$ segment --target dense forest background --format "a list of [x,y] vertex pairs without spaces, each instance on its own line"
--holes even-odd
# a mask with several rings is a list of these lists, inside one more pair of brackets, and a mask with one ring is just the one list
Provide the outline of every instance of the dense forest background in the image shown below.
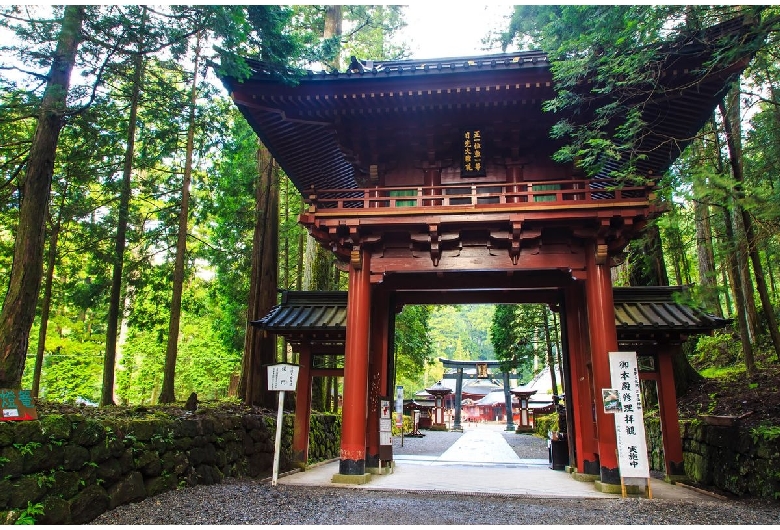
[[[397,6],[116,6],[4,6],[0,15],[0,247],[0,292],[4,293],[0,330],[0,387],[28,387],[43,400],[130,404],[182,401],[194,390],[201,400],[247,395],[241,391],[242,371],[253,347],[246,323],[265,303],[249,295],[261,292],[275,302],[278,289],[345,289],[346,277],[295,221],[303,206],[300,195],[265,150],[220,85],[218,74],[246,75],[242,57],[259,57],[292,79],[300,69],[344,69],[351,56],[377,60],[408,57],[408,47],[395,36],[404,23],[404,10]],[[658,196],[666,211],[628,251],[614,273],[615,285],[694,285],[685,301],[734,320],[733,326],[691,347],[688,359],[697,369],[718,368],[755,377],[780,357],[780,334],[777,323],[780,243],[780,47],[777,42],[780,8],[755,6],[520,6],[508,11],[504,32],[485,36],[486,46],[542,48],[550,54],[560,97],[548,103],[550,112],[593,103],[595,94],[610,93],[614,98],[587,124],[559,123],[551,133],[569,142],[557,156],[595,171],[606,157],[625,154],[642,125],[633,100],[651,88],[661,42],[701,38],[706,28],[735,17],[747,17],[751,38],[712,44],[721,58],[749,52],[752,61],[691,144],[661,182]],[[409,306],[398,316],[396,326],[396,382],[416,391],[442,377],[438,357],[465,359],[501,358],[519,369],[525,379],[551,359],[559,330],[555,314],[539,306]],[[333,408],[337,380],[315,388],[315,408]],[[295,361],[294,356],[280,340],[265,357]],[[273,274],[263,273],[258,255],[272,254]],[[592,92],[583,94],[574,89],[584,78],[593,82]],[[616,133],[604,133],[616,119],[622,124]]]

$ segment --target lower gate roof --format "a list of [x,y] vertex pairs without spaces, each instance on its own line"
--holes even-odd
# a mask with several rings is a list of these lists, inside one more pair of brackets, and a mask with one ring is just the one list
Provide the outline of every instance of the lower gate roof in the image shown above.
[[[685,295],[686,287],[617,287],[613,289],[614,297],[615,320],[619,341],[658,341],[683,338],[687,335],[707,333],[727,325],[730,320],[717,317],[702,310],[684,304],[680,301]],[[314,343],[343,344],[346,335],[347,291],[283,291],[281,303],[275,306],[267,315],[251,324],[256,327],[271,333],[282,335],[291,343],[309,342]]]

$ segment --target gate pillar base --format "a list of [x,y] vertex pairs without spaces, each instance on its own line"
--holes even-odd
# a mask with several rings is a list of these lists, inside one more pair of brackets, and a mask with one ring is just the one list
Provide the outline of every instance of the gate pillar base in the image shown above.
[[371,479],[371,473],[366,473],[358,475],[348,475],[337,473],[339,474],[334,474],[331,480],[332,483],[347,484],[358,485],[362,485],[368,483]]
[[620,473],[618,468],[609,468],[602,466],[600,470],[600,482],[607,484],[615,484],[620,486],[621,482]]
[[614,484],[604,483],[597,479],[594,483],[595,489],[603,493],[616,494],[622,494],[622,488],[621,484]]

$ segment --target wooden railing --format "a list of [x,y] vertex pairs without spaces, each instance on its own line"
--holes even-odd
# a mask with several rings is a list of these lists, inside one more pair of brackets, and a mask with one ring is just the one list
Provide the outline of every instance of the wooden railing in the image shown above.
[[649,201],[653,187],[619,185],[617,181],[604,179],[566,180],[515,183],[511,184],[501,183],[469,184],[465,185],[447,184],[435,186],[420,186],[348,189],[333,189],[311,190],[306,201],[318,209],[413,209],[437,207],[460,209],[467,207],[479,208],[503,205],[508,208],[526,203],[540,203],[539,206],[575,202],[604,204],[617,201]]

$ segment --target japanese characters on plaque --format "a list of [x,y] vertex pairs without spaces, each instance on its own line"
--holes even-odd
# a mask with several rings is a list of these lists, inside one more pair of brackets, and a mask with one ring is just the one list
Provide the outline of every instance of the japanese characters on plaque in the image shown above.
[[649,478],[649,471],[639,376],[639,369],[636,352],[609,352],[609,358],[612,388],[617,394],[620,405],[614,413],[618,453],[618,460],[621,477]]
[[31,390],[7,389],[0,389],[0,421],[14,421],[37,420],[37,413],[33,400]]
[[482,129],[470,129],[462,131],[462,154],[461,177],[485,176],[486,174],[484,163],[483,144],[483,140]]
[[278,364],[268,366],[268,391],[295,391],[298,377],[299,366],[288,364]]

